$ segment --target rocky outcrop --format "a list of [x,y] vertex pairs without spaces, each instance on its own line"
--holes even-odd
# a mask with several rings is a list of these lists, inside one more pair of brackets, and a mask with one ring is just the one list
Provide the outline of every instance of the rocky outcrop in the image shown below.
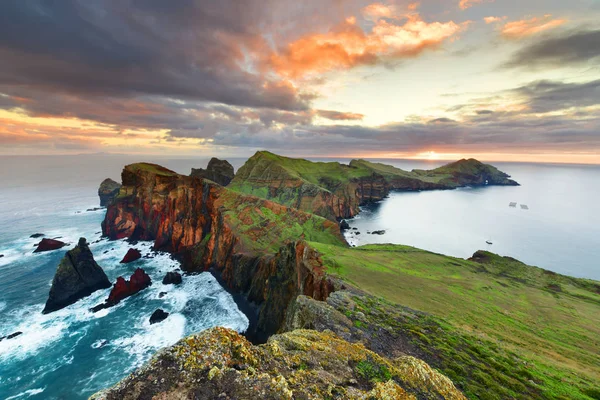
[[40,243],[38,243],[36,248],[33,253],[36,253],[50,251],[59,249],[67,245],[67,244],[59,240],[46,238],[43,238]]
[[30,234],[30,238],[39,238],[45,236],[45,234],[41,233],[36,233],[31,235]]
[[142,256],[141,252],[138,249],[132,248],[128,250],[128,251],[124,257],[120,262],[121,264],[130,263],[137,260],[141,258]]
[[16,332],[15,332],[6,336],[4,336],[0,337],[0,342],[4,340],[5,339],[9,340],[19,336],[24,332],[18,331]]
[[175,345],[160,352],[146,365],[110,389],[92,396],[96,400],[125,400],[158,398],[215,399],[219,398],[244,400],[249,399],[380,399],[400,400],[433,399],[461,400],[466,399],[448,378],[430,367],[424,362],[408,356],[392,359],[386,358],[366,349],[362,345],[348,343],[331,332],[319,332],[311,330],[298,330],[274,336],[264,345],[254,346],[234,331],[218,327],[183,339]]
[[164,285],[171,284],[177,285],[182,283],[182,275],[177,272],[167,272],[167,273],[163,279],[162,282]]
[[119,303],[120,301],[137,293],[151,285],[151,279],[142,268],[137,268],[128,281],[121,276],[117,278],[117,280],[112,289],[107,300],[107,304],[113,305]]
[[175,253],[182,261],[182,267],[188,271],[212,270],[230,290],[246,294],[247,299],[258,306],[255,326],[251,327],[249,335],[263,338],[278,330],[284,318],[287,304],[298,294],[307,294],[323,300],[334,288],[326,278],[319,257],[301,239],[316,240],[334,244],[344,245],[337,223],[262,199],[237,193],[209,181],[183,176],[153,164],[133,164],[123,170],[121,194],[108,208],[102,226],[104,235],[112,239],[124,238],[154,240],[155,249]]
[[256,153],[239,169],[229,187],[237,191],[261,197],[333,220],[338,220],[355,216],[359,211],[359,206],[384,199],[392,190],[403,191],[451,189],[463,186],[502,185],[513,185],[517,184],[495,168],[474,160],[462,160],[431,171],[405,171],[388,165],[369,162],[365,160],[352,160],[349,165],[333,162],[325,163],[285,157],[264,151]]
[[149,320],[150,325],[161,322],[166,319],[169,315],[170,314],[161,309],[158,309],[154,311]]
[[121,185],[117,182],[107,177],[100,185],[98,191],[98,195],[100,199],[100,206],[105,207],[109,205],[119,193]]
[[230,183],[234,176],[234,168],[229,162],[225,160],[221,160],[217,158],[212,158],[208,164],[207,169],[196,169],[192,168],[190,176],[197,178],[208,179],[223,186],[227,186]]
[[90,294],[97,290],[111,287],[110,282],[101,267],[96,263],[88,246],[85,238],[81,238],[77,246],[68,252],[61,261],[54,276],[48,299],[43,312],[44,314],[58,310],[65,307]]

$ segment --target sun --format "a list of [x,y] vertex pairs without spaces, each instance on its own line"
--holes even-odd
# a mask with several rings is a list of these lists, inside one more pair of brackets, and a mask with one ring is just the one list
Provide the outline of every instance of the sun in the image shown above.
[[429,160],[438,160],[439,158],[439,154],[434,151],[428,151],[426,152],[418,153],[417,158]]

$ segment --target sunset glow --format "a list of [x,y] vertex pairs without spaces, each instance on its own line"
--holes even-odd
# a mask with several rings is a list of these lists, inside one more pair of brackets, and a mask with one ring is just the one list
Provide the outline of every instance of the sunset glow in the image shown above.
[[[310,1],[292,10],[288,1],[247,2],[234,8],[198,0],[170,5],[127,5],[118,11],[107,4],[65,3],[59,13],[49,8],[1,5],[0,12],[14,22],[0,27],[0,154],[63,154],[105,152],[146,154],[247,156],[256,150],[266,149],[289,155],[328,157],[367,154],[371,156],[434,159],[473,157],[494,161],[600,163],[600,32],[594,28],[600,9],[586,1],[521,2],[518,8],[496,0],[411,1]],[[73,35],[75,31],[95,32],[95,36]]]

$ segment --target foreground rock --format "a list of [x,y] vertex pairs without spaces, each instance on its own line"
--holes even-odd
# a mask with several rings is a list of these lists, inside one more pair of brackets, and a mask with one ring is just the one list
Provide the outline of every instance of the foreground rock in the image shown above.
[[67,244],[61,241],[54,239],[43,238],[40,243],[38,243],[36,248],[33,253],[36,253],[55,250],[59,249],[67,245]]
[[173,284],[177,285],[182,283],[182,275],[177,272],[168,272],[165,276],[162,281],[163,284]]
[[208,164],[207,169],[194,169],[193,167],[190,176],[198,178],[208,179],[219,184],[223,186],[227,186],[231,181],[234,177],[234,168],[229,162],[225,160],[221,160],[217,158],[212,158]]
[[58,310],[76,302],[78,300],[89,295],[95,291],[101,289],[109,288],[111,284],[103,270],[94,260],[93,255],[88,246],[85,238],[80,238],[77,246],[71,250],[67,252],[61,261],[54,276],[48,299],[43,311],[44,314]]
[[274,336],[264,345],[254,346],[234,331],[218,327],[183,339],[173,346],[160,351],[150,362],[109,390],[95,394],[92,399],[118,400],[149,399],[247,399],[389,399],[400,400],[433,399],[464,400],[464,396],[447,377],[432,369],[423,361],[407,356],[392,360],[382,357],[359,344],[348,343],[331,332],[319,332],[308,330],[298,330]]
[[98,195],[100,199],[100,206],[105,207],[109,205],[114,199],[118,195],[121,185],[115,181],[107,177],[100,185],[98,191]]
[[151,325],[157,323],[161,322],[166,319],[169,315],[170,314],[161,309],[156,309],[153,313],[150,318],[149,321]]
[[141,252],[138,250],[133,248],[128,250],[128,251],[124,257],[124,258],[119,262],[123,264],[125,263],[129,263],[137,260],[141,258],[142,256]]

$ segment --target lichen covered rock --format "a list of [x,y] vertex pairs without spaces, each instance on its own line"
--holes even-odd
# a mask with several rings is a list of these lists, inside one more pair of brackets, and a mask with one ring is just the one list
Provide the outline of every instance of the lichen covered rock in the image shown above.
[[[450,380],[418,360],[389,360],[366,349],[363,345],[349,343],[330,332],[319,332],[311,330],[297,330],[271,337],[266,344],[255,346],[234,331],[218,327],[183,339],[175,345],[161,351],[146,365],[110,389],[94,395],[92,399],[118,399],[183,398],[211,399],[215,398],[244,399],[403,399],[437,399],[459,400],[466,399]],[[423,377],[434,383],[423,383]]]

